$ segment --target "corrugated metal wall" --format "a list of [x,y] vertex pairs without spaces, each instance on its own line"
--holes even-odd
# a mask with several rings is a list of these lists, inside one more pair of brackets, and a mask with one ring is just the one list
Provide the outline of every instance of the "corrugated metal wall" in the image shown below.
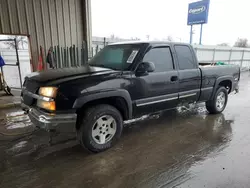
[[87,20],[86,11],[86,1],[90,0],[0,0],[0,34],[15,34],[21,35],[21,34],[29,36],[31,48],[32,60],[35,70],[38,62],[39,53],[39,49],[41,45],[44,49],[46,54],[50,46],[58,45],[61,47],[68,47],[75,45],[81,47],[82,41],[87,39],[87,29],[86,18]]

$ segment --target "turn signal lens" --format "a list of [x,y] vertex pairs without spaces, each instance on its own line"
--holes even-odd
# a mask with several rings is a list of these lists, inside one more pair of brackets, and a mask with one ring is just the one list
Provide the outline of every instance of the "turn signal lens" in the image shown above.
[[41,95],[47,97],[55,98],[57,93],[57,88],[55,87],[41,87],[39,90],[39,95]]
[[37,106],[44,109],[52,111],[55,111],[56,109],[55,101],[51,101],[47,102],[49,101],[37,100]]

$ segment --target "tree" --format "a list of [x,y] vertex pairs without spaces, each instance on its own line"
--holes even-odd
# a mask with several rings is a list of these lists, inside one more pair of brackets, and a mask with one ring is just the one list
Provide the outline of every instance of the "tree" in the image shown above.
[[139,41],[141,39],[137,37],[131,37],[131,40],[135,41]]
[[167,39],[167,41],[172,42],[174,41],[172,36],[168,36]]
[[244,48],[248,47],[248,39],[244,38],[238,38],[234,45],[234,47],[240,47]]
[[223,46],[227,47],[231,46],[227,43],[222,43],[217,45],[218,46]]
[[[23,36],[12,36],[8,37],[8,39],[12,39],[16,38],[17,47],[18,51],[20,49],[25,49],[25,45],[26,45],[28,44],[27,37]],[[10,48],[15,49],[15,42],[13,41],[6,41],[5,44]]]
[[174,41],[173,37],[169,35],[169,36],[166,37],[168,38],[164,38],[162,39],[163,41],[174,42]]

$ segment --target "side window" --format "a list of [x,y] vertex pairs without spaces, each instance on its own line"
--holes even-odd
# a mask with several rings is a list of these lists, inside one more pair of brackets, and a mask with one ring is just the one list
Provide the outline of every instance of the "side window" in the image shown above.
[[179,45],[175,45],[175,48],[177,56],[179,66],[180,70],[189,69],[193,69],[197,68],[197,66],[193,58],[192,52],[191,51],[189,47],[187,46]]
[[170,49],[169,47],[161,47],[159,48],[154,48],[150,50],[150,51],[146,53],[143,59],[144,62],[153,62],[155,65],[155,72],[162,72],[171,70],[175,69],[173,67],[173,61]]

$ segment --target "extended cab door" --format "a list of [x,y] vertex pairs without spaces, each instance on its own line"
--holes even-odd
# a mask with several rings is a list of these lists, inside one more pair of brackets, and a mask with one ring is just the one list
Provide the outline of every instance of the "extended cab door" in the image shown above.
[[200,93],[201,79],[201,75],[200,71],[198,67],[198,63],[194,52],[190,45],[174,45],[175,54],[174,54],[177,60],[177,64],[179,71],[178,70],[179,76],[178,74],[179,80],[179,101],[180,103],[185,102],[193,102],[198,100]]
[[172,108],[176,106],[178,102],[178,73],[175,68],[171,50],[169,46],[163,45],[165,46],[155,46],[150,49],[143,57],[142,62],[151,62],[155,64],[155,71],[147,74],[148,75],[135,75],[134,81],[135,85],[136,94],[133,96],[136,96],[135,105],[135,111],[136,115],[139,115],[158,111],[160,110]]

